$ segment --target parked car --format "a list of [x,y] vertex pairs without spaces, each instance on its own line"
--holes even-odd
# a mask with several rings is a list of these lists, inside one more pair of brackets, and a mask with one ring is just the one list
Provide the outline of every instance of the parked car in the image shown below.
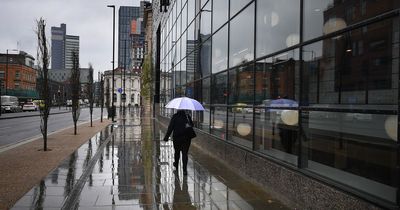
[[23,111],[37,111],[38,109],[38,107],[35,103],[31,102],[27,102],[23,105],[22,110]]
[[67,100],[66,105],[70,107],[71,105],[72,107],[72,100]]

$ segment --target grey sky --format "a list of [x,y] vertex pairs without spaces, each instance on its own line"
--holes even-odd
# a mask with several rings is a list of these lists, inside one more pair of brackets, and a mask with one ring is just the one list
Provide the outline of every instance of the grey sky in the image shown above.
[[34,32],[36,27],[35,20],[43,17],[46,21],[46,34],[49,42],[51,38],[50,30],[52,26],[60,26],[61,22],[67,24],[67,34],[80,36],[80,63],[81,67],[88,67],[88,63],[91,62],[95,70],[95,79],[97,79],[97,72],[112,69],[112,8],[107,8],[107,5],[112,4],[116,5],[116,10],[115,59],[117,62],[118,46],[118,12],[119,6],[139,6],[139,0],[0,0],[0,52],[5,53],[7,49],[18,49],[26,52],[36,57],[37,38]]

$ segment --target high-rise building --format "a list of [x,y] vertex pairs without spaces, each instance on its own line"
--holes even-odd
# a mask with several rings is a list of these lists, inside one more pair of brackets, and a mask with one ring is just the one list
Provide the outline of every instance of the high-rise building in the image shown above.
[[61,24],[60,27],[51,27],[51,67],[54,68],[59,69],[64,68],[65,64],[65,44],[66,28],[66,24]]
[[65,69],[71,69],[73,64],[72,59],[72,52],[75,50],[77,53],[79,58],[79,36],[67,35],[65,37]]
[[72,62],[71,58],[72,56],[72,52],[74,49],[79,53],[79,36],[69,35],[66,34],[66,24],[62,23],[59,27],[51,27],[51,44],[52,42],[51,49],[51,69],[72,69]]
[[[142,22],[143,18],[143,7],[132,7],[122,6],[119,10],[119,26],[118,31],[119,29],[118,50],[118,66],[124,68],[124,67],[129,68],[131,65],[131,56],[132,52],[131,51],[133,42],[132,39],[138,39],[137,35],[143,36],[144,41],[144,30],[142,30],[143,26]],[[135,33],[134,37],[130,36]],[[143,5],[143,2],[140,3]]]

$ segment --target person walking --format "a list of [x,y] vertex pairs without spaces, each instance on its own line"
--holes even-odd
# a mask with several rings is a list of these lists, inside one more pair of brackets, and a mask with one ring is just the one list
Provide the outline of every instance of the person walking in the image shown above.
[[193,122],[190,116],[183,110],[178,110],[172,117],[169,124],[167,131],[163,140],[168,141],[172,132],[173,136],[174,156],[174,161],[173,165],[177,171],[178,169],[179,162],[180,156],[181,151],[182,153],[182,161],[183,175],[187,176],[187,171],[188,153],[191,142],[191,138],[185,134],[185,129],[188,123],[193,128]]

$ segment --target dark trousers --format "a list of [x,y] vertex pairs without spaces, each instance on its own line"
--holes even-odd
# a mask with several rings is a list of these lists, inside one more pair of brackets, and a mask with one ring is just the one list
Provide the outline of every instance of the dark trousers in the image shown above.
[[191,139],[174,139],[173,143],[175,152],[174,155],[175,163],[178,167],[179,164],[180,154],[182,151],[182,159],[183,167],[183,171],[187,171],[188,153],[191,142]]

